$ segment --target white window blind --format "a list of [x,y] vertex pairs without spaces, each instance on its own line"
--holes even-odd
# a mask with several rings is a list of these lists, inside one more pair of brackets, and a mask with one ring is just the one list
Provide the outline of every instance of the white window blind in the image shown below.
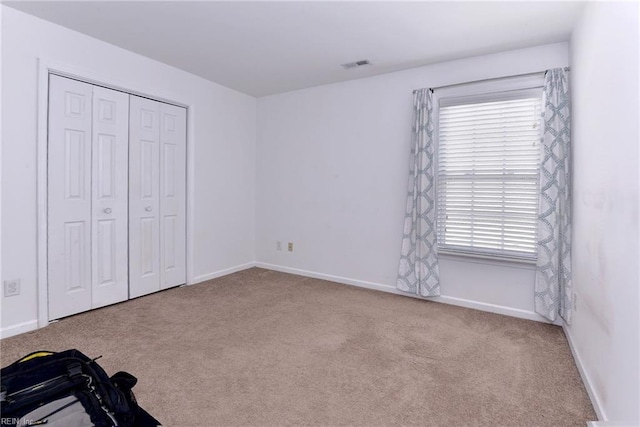
[[536,247],[538,199],[539,146],[542,96],[534,96],[529,92],[528,97],[515,99],[511,98],[493,101],[441,106],[439,110],[437,196],[437,223],[439,248],[445,252],[463,253],[515,259],[534,260],[536,256]]

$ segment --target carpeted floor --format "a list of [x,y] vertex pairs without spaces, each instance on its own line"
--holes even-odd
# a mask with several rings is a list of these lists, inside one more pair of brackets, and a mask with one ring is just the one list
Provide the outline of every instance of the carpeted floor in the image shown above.
[[597,419],[572,358],[567,342],[559,327],[260,269],[252,269],[193,286],[173,289],[62,320],[46,328],[0,341],[2,367],[31,351],[76,348],[90,356],[104,355],[100,362],[110,375],[123,369],[140,378],[135,391],[142,406],[168,426],[219,426],[350,425],[374,426],[403,425],[440,426],[584,426],[586,421]]

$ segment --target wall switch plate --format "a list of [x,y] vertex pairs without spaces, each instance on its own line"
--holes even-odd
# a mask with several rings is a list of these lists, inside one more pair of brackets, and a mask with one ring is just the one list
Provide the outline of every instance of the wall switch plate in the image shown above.
[[6,297],[15,296],[20,294],[20,280],[18,279],[13,279],[11,280],[5,280],[4,283],[4,296]]
[[282,249],[282,243],[281,241],[277,241],[276,244],[276,250],[281,251]]
[[288,242],[288,250],[289,252],[293,252],[293,242]]
[[576,311],[577,311],[577,293],[574,292],[573,295],[573,310]]

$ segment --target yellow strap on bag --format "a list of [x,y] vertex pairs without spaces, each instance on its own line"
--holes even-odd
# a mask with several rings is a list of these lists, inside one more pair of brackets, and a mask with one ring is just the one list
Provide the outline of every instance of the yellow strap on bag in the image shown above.
[[28,355],[19,360],[19,364],[35,358],[40,357],[49,356],[54,354],[53,352],[41,351],[37,352],[35,352]]

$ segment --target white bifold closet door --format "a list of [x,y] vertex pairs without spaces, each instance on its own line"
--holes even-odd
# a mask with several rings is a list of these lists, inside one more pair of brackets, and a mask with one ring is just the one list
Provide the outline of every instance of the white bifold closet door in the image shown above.
[[131,95],[130,99],[129,156],[129,258],[130,272],[129,295],[133,298],[185,283],[186,273],[186,230],[185,213],[186,191],[186,110],[183,108]]
[[55,319],[128,299],[128,294],[128,212],[128,139],[129,95],[70,79],[51,75],[49,89],[48,174],[48,277],[49,319]]

